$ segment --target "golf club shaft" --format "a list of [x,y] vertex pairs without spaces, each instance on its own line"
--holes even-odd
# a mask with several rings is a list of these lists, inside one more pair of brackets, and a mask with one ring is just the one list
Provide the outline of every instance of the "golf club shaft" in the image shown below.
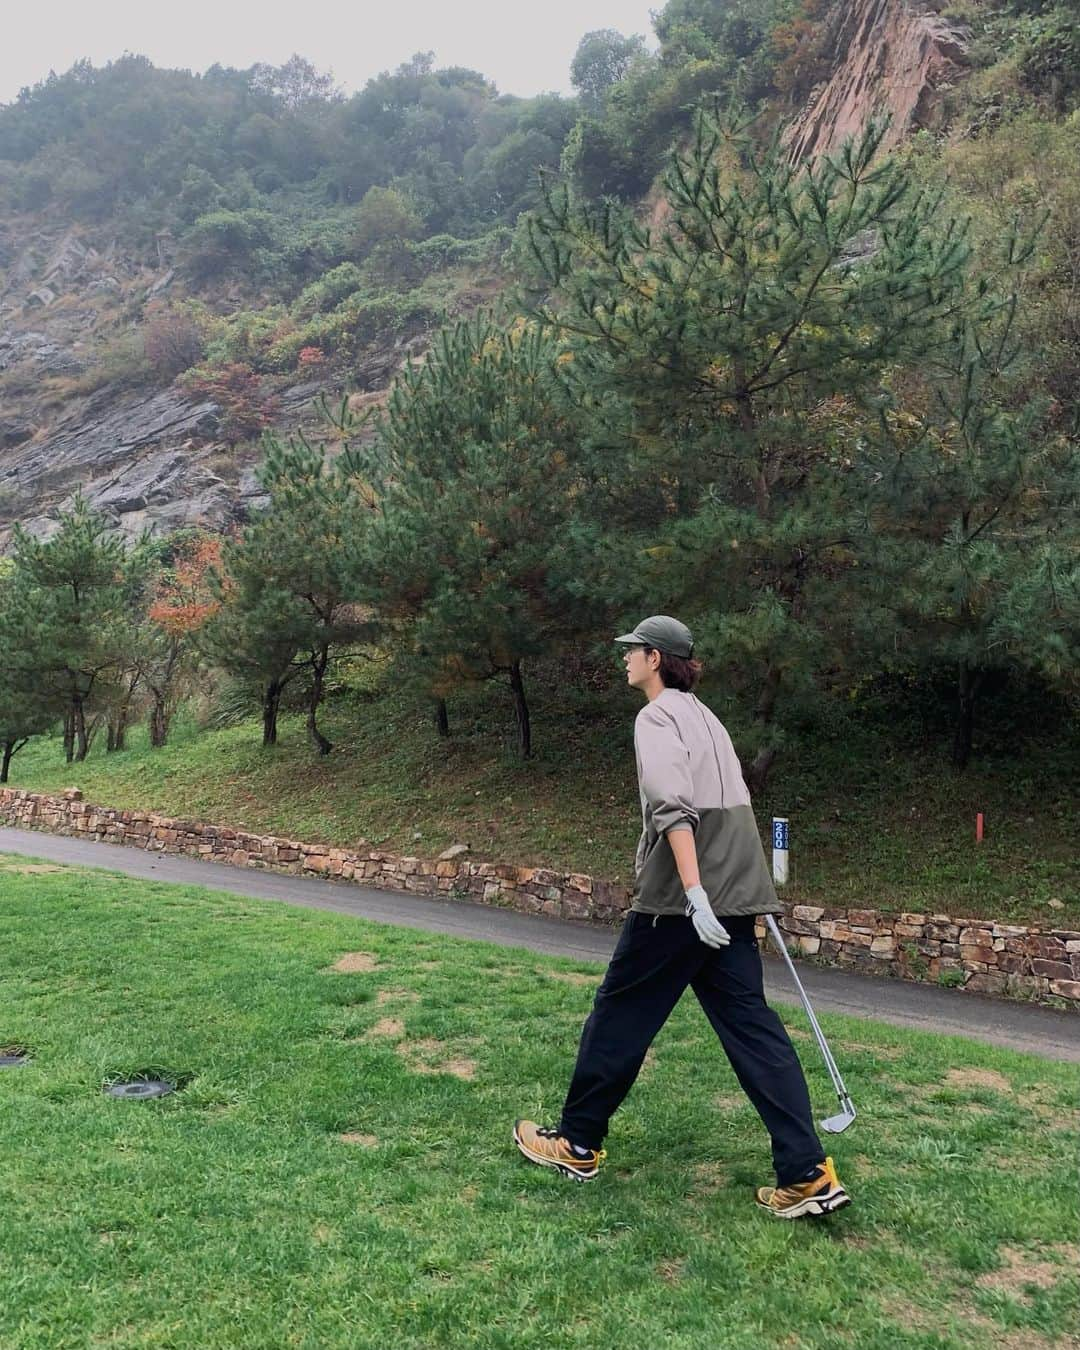
[[767,914],[765,918],[767,926],[775,944],[785,960],[816,1039],[835,1089],[842,1102],[850,1100],[847,1091],[823,1033],[819,1025],[789,952],[773,915]]

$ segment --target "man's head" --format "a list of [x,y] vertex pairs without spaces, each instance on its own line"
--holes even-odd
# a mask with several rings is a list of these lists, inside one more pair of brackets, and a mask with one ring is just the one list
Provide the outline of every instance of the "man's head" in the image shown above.
[[617,637],[615,641],[626,648],[624,659],[629,684],[653,699],[662,687],[673,688],[687,692],[693,689],[701,673],[701,662],[693,659],[693,639],[689,629],[679,621],[669,616],[654,615],[640,622],[633,631]]

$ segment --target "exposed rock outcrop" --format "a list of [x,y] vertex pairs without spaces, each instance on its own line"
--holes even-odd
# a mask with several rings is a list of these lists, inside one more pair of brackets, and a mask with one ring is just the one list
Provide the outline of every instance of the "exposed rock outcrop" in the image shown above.
[[[216,439],[219,409],[213,402],[192,400],[175,388],[147,394],[119,396],[109,387],[100,390],[50,432],[29,440],[22,422],[0,422],[0,448],[6,432],[7,447],[0,455],[0,499],[6,516],[22,519],[25,529],[38,537],[47,538],[57,529],[57,512],[70,505],[76,488],[124,534],[134,537],[146,529],[162,534],[194,523],[215,529],[243,516],[262,499],[252,466],[236,459]],[[284,431],[317,416],[312,407],[322,388],[318,383],[304,382],[278,394]],[[0,527],[0,552],[9,541],[10,532]]]
[[891,123],[882,148],[891,148],[916,129],[937,125],[941,91],[963,70],[968,39],[967,30],[947,22],[931,5],[914,0],[842,0],[829,11],[827,44],[836,57],[832,77],[814,90],[807,107],[795,122],[789,141],[793,159],[799,161],[838,149],[846,138],[858,135],[872,117],[890,116]]
[[[212,401],[192,399],[178,387],[135,390],[116,379],[87,394],[93,381],[78,378],[101,365],[102,354],[137,336],[140,322],[174,292],[183,296],[170,233],[163,230],[143,257],[124,251],[109,234],[37,217],[0,219],[0,555],[10,548],[12,526],[17,519],[35,536],[47,538],[58,528],[58,512],[70,505],[76,489],[122,533],[134,538],[145,528],[162,534],[189,524],[221,530],[266,501],[255,475],[256,447],[229,448],[219,435],[219,409]],[[266,379],[276,407],[275,428],[285,435],[301,429],[320,441],[329,431],[316,405],[322,392],[334,403],[341,393],[322,381],[304,381],[282,388],[282,380]],[[349,379],[360,400],[379,399],[404,361],[428,345],[426,336],[406,333],[356,362]],[[251,302],[237,282],[236,293],[215,296],[224,308]]]

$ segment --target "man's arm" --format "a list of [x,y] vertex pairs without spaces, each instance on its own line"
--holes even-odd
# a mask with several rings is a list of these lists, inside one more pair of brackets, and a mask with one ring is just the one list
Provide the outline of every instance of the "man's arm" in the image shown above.
[[675,826],[668,830],[666,836],[672,850],[687,899],[686,915],[691,918],[699,938],[709,946],[720,947],[728,945],[730,939],[727,931],[714,914],[706,891],[701,887],[694,832],[687,826]]
[[688,892],[693,888],[700,885],[700,875],[697,857],[694,832],[687,826],[675,826],[668,829],[666,837],[674,855],[676,865],[684,890]]

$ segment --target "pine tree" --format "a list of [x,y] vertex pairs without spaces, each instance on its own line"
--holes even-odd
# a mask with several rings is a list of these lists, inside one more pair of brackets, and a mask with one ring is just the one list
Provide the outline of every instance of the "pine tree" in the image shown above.
[[258,476],[270,499],[258,526],[276,539],[275,573],[278,585],[287,590],[306,616],[307,626],[302,644],[307,653],[308,677],[306,729],[311,743],[320,755],[328,754],[333,746],[317,726],[317,711],[324,696],[326,677],[332,655],[373,642],[377,629],[356,600],[359,589],[353,563],[371,512],[350,476],[328,463],[325,451],[300,436],[286,443],[271,438],[265,442],[266,458]]
[[70,511],[60,513],[57,533],[44,542],[15,527],[13,598],[9,619],[11,639],[17,649],[32,654],[41,691],[50,698],[61,698],[65,706],[64,743],[67,762],[85,760],[94,724],[88,729],[87,710],[100,687],[125,664],[125,624],[131,598],[147,565],[148,542],[144,539],[128,554],[120,537],[110,533],[106,519],[91,509],[81,495],[76,495]]
[[[664,200],[652,214],[663,223],[648,229],[614,206],[582,207],[565,188],[549,190],[544,210],[528,224],[534,262],[556,299],[532,298],[532,310],[565,347],[568,377],[590,424],[585,475],[593,486],[578,503],[593,510],[578,532],[608,554],[637,585],[639,607],[676,609],[696,623],[700,649],[725,675],[725,688],[754,706],[752,786],[760,789],[780,743],[787,706],[834,670],[861,659],[851,640],[849,575],[856,563],[861,437],[887,364],[926,350],[966,298],[962,283],[970,251],[960,225],[940,218],[940,198],[916,191],[899,162],[877,159],[884,128],[874,125],[840,152],[798,170],[788,163],[779,138],[758,150],[740,119],[701,115],[689,150],[673,158],[664,179]],[[590,574],[607,587],[615,580],[602,559]],[[622,547],[612,545],[612,523],[622,531]]]
[[368,544],[357,564],[374,589],[382,613],[409,629],[413,659],[426,673],[433,698],[442,699],[456,681],[497,679],[506,683],[513,699],[520,755],[531,755],[531,721],[523,671],[530,657],[557,652],[576,639],[572,600],[558,582],[563,531],[569,518],[573,492],[572,423],[558,382],[555,348],[535,326],[519,322],[507,331],[482,314],[442,331],[424,364],[408,366],[396,383],[369,445],[353,444],[349,462],[374,491],[377,509]]
[[145,701],[148,640],[152,632],[148,611],[154,585],[160,570],[159,555],[163,542],[147,538],[128,556],[123,579],[124,592],[115,622],[114,643],[117,659],[98,681],[95,694],[99,722],[103,717],[107,726],[107,753],[124,750],[129,725]]
[[266,442],[267,457],[259,475],[270,503],[223,549],[221,568],[211,581],[217,608],[200,631],[199,644],[206,655],[223,669],[258,685],[263,711],[263,745],[276,744],[278,713],[282,694],[296,679],[306,678],[307,732],[318,753],[327,754],[333,747],[317,726],[317,715],[332,651],[370,641],[374,629],[355,603],[353,556],[364,529],[365,508],[351,481],[327,462],[324,451],[300,437],[286,445],[272,439]]
[[37,673],[40,655],[17,638],[25,635],[26,629],[19,614],[20,602],[15,593],[16,580],[12,563],[6,560],[0,567],[0,651],[4,652],[0,666],[0,784],[8,782],[11,759],[35,735],[44,734],[59,715],[61,705],[42,685]]
[[223,545],[221,569],[210,572],[209,581],[214,610],[198,633],[198,649],[204,658],[257,690],[263,714],[262,746],[276,745],[281,697],[290,684],[302,675],[308,663],[303,649],[311,627],[303,605],[277,575],[278,541],[274,532],[258,518]]
[[[969,314],[951,328],[949,344],[936,348],[920,370],[920,385],[903,410],[891,409],[882,421],[885,437],[875,497],[873,545],[870,571],[888,645],[910,668],[952,671],[956,691],[952,761],[962,771],[971,758],[978,701],[990,672],[1011,669],[1039,674],[1068,689],[1080,679],[1080,451],[1063,426],[1055,424],[1048,400],[1027,394],[1031,355],[1015,340],[1016,293],[995,298],[981,286],[986,307],[976,318]],[[1007,239],[1005,266],[1015,270],[1030,254],[1033,240]]]

